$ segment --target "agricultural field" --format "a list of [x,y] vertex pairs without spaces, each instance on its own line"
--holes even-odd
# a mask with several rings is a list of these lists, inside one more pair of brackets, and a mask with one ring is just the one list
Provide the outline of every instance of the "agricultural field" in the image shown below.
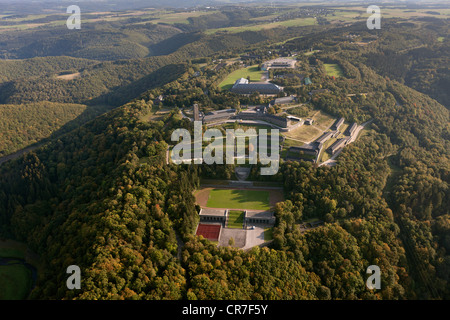
[[258,31],[266,29],[270,29],[284,27],[289,27],[310,26],[316,24],[316,18],[298,18],[284,21],[265,23],[250,25],[246,25],[238,27],[230,27],[224,28],[210,29],[205,32],[208,34],[213,34],[218,32],[237,33],[247,31]]
[[194,17],[198,17],[215,13],[216,11],[205,11],[183,12],[172,12],[169,11],[165,12],[159,12],[150,16],[153,23],[159,23],[172,24],[179,23],[184,24],[188,24],[189,22],[188,18]]
[[219,85],[219,87],[223,90],[227,90],[231,89],[231,88],[238,79],[250,77],[250,81],[255,82],[261,81],[261,78],[264,72],[260,70],[259,69],[257,65],[254,65],[249,67],[237,70],[229,74]]

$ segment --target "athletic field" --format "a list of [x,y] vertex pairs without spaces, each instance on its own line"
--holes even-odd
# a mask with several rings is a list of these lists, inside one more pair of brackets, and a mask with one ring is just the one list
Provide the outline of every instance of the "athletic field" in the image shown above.
[[269,191],[263,190],[230,189],[212,189],[209,194],[206,206],[212,208],[246,209],[253,210],[266,210],[270,209],[270,200]]

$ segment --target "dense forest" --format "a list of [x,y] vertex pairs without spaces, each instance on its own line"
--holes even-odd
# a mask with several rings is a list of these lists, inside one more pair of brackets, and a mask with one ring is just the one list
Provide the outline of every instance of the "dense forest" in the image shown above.
[[7,155],[50,136],[53,133],[71,121],[79,117],[86,109],[86,105],[66,104],[59,104],[47,102],[36,103],[23,105],[0,105],[0,156]]
[[[232,166],[195,166],[166,164],[165,159],[172,131],[182,127],[192,130],[192,122],[179,116],[179,109],[198,103],[207,110],[268,102],[259,96],[242,97],[219,89],[218,85],[237,65],[231,64],[219,70],[215,69],[218,57],[237,57],[244,44],[263,52],[270,42],[290,39],[298,29],[287,30],[280,36],[273,30],[226,35],[195,35],[194,40],[158,57],[102,62],[67,58],[82,77],[64,82],[50,75],[66,71],[56,63],[46,69],[47,78],[37,79],[40,73],[17,62],[15,66],[26,79],[13,78],[14,71],[4,71],[0,94],[0,102],[28,104],[0,108],[8,118],[0,124],[7,132],[24,129],[23,120],[43,124],[38,110],[54,108],[54,119],[35,132],[24,133],[23,144],[45,137],[86,108],[103,103],[116,108],[56,136],[34,151],[0,166],[0,236],[25,242],[40,256],[43,266],[31,298],[38,299],[444,299],[450,298],[450,267],[449,156],[450,144],[449,111],[438,97],[445,97],[442,88],[435,88],[436,96],[396,78],[407,77],[393,69],[382,70],[382,55],[402,55],[402,42],[407,40],[405,26],[385,23],[389,31],[375,31],[371,35],[362,24],[314,32],[309,29],[303,36],[271,47],[273,52],[321,50],[311,55],[298,57],[304,76],[309,76],[314,84],[307,86],[286,82],[286,92],[296,94],[307,106],[360,123],[371,121],[360,138],[343,150],[335,167],[321,167],[305,162],[282,161],[279,173],[271,179],[283,182],[286,200],[277,204],[274,240],[269,247],[244,251],[229,247],[219,247],[193,234],[199,219],[193,194],[202,177],[229,178]],[[83,270],[82,290],[67,291],[65,269],[73,263]],[[382,290],[366,290],[365,283],[367,265],[378,264],[382,273]],[[441,55],[435,59],[425,51],[426,58],[412,59],[414,77],[422,77],[424,65],[439,65]],[[408,44],[430,49],[436,46],[446,46],[417,31]],[[325,225],[303,233],[298,225],[309,218],[321,218]],[[155,97],[164,96],[161,106],[169,110],[159,121],[148,121],[147,117],[162,107],[154,105]],[[342,69],[343,77],[329,77],[324,70],[323,63],[335,63]],[[347,36],[355,33],[374,42],[362,46],[352,43]],[[420,26],[432,33],[442,26],[431,21]],[[32,105],[37,111],[26,115],[33,119],[22,118],[19,111]],[[253,167],[252,178],[262,180],[257,170]],[[442,82],[449,72],[440,71],[438,77]],[[328,89],[312,96],[313,89]],[[405,51],[412,56],[417,48]],[[398,65],[398,70],[411,67]]]

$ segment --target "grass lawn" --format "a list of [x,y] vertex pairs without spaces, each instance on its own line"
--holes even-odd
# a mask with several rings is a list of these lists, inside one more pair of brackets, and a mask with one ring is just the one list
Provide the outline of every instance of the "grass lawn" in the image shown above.
[[16,248],[11,248],[1,247],[1,244],[0,247],[0,257],[16,258],[20,259],[24,259],[25,253],[24,255],[24,250],[23,250]]
[[[24,266],[20,264],[11,264],[15,262],[13,261],[5,265],[0,265],[0,300],[21,300],[27,298],[30,288],[32,279],[31,278],[31,272]],[[7,241],[5,242],[0,242],[0,257],[23,259],[25,258],[26,245],[11,241]]]
[[444,41],[444,37],[442,36],[441,36],[437,38],[437,41],[442,42]]
[[237,70],[229,74],[219,85],[219,87],[223,90],[229,90],[233,86],[236,81],[237,80],[241,78],[246,78],[250,75],[250,80],[256,82],[261,81],[261,77],[264,71],[258,70],[258,65],[254,65],[249,67]]
[[228,221],[227,226],[229,228],[236,228],[241,229],[243,228],[244,216],[244,211],[232,210],[230,210],[229,213]]
[[264,240],[267,241],[273,240],[273,228],[271,227],[267,228],[265,228],[264,233]]
[[313,125],[304,125],[300,127],[295,129],[291,131],[284,133],[282,134],[284,134],[286,138],[296,139],[304,142],[308,142],[318,137],[322,134],[322,131],[315,126]]
[[26,298],[29,292],[31,284],[31,273],[25,266],[21,265],[7,265],[3,266],[0,266],[0,300],[21,300]]
[[216,208],[242,209],[257,210],[266,210],[270,209],[269,191],[259,190],[249,190],[227,189],[214,189],[210,191],[209,197],[207,203],[207,207]]
[[322,111],[318,111],[313,118],[315,121],[314,126],[317,126],[319,129],[324,130],[328,129],[337,119],[334,117]]
[[328,76],[342,77],[343,76],[343,72],[339,65],[337,64],[324,64],[325,69]]

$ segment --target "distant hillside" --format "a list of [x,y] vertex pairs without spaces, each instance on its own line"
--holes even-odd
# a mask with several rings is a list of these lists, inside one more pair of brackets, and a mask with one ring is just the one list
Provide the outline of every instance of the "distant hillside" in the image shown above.
[[[253,45],[272,39],[277,39],[281,37],[289,37],[296,29],[284,31],[284,34],[275,30],[265,30],[257,32],[248,32],[226,35],[214,35],[194,34],[188,35],[189,42],[181,36],[172,37],[173,42],[165,48],[154,48],[161,53],[166,53],[176,49],[171,54],[141,59],[129,59],[96,63],[91,60],[81,60],[66,58],[73,72],[81,72],[79,77],[69,81],[64,81],[56,78],[54,74],[62,69],[58,63],[52,64],[52,57],[42,58],[49,66],[31,63],[36,68],[27,69],[27,62],[7,61],[2,62],[10,72],[5,72],[4,79],[9,81],[0,85],[0,103],[7,104],[16,104],[40,101],[47,101],[67,103],[90,103],[94,101],[98,103],[110,103],[114,106],[118,106],[146,91],[149,88],[143,88],[141,79],[150,75],[159,69],[170,64],[176,64],[193,58],[209,56],[221,52],[241,48],[248,48]],[[109,99],[108,94],[117,89],[124,94],[123,99]],[[15,67],[22,76],[11,80]],[[133,87],[133,91],[118,88],[127,86]],[[56,61],[62,59],[54,57]],[[171,73],[176,71],[171,68]],[[135,91],[136,95],[130,93]]]
[[118,24],[104,22],[100,24],[86,23],[81,30],[72,31],[64,27],[53,27],[40,30],[27,30],[5,34],[0,34],[0,44],[4,44],[0,53],[0,57],[7,58],[24,59],[36,57],[59,56],[69,56],[97,60],[114,60],[147,57],[150,53],[149,47],[183,32],[177,28],[165,25],[148,24],[128,26],[124,23]]
[[75,104],[65,104],[46,102],[39,102],[30,104],[16,105],[0,105],[0,157],[4,155],[12,153],[24,147],[46,138],[69,122],[79,117],[86,110],[88,106]]
[[37,77],[41,78],[43,77],[55,75],[65,71],[76,70],[78,71],[99,63],[98,61],[71,57],[62,56],[58,57],[41,57],[23,60],[0,60],[0,83],[13,80],[22,79],[27,79]]

